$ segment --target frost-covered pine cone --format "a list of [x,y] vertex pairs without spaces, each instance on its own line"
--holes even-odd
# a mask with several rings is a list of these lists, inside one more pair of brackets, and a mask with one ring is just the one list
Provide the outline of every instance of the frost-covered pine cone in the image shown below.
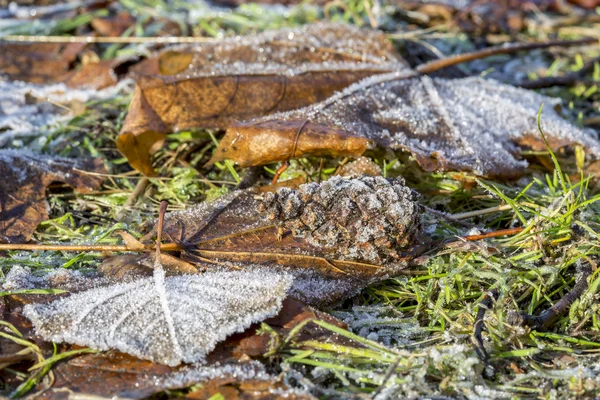
[[402,178],[389,180],[382,177],[365,176],[355,179],[348,179],[337,176],[321,184],[313,183],[301,185],[297,190],[283,188],[274,193],[266,194],[260,208],[270,220],[276,221],[277,225],[286,230],[291,230],[294,235],[306,238],[311,245],[333,249],[336,258],[346,260],[361,260],[378,264],[392,263],[401,257],[400,253],[417,242],[420,231],[420,219],[419,208],[410,189],[405,186]]

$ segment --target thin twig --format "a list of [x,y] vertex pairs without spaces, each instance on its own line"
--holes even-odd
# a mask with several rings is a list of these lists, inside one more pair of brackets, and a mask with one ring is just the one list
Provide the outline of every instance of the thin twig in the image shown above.
[[127,44],[167,44],[190,43],[218,43],[221,39],[206,37],[176,37],[172,36],[168,37],[105,37],[83,36],[53,36],[31,35],[6,35],[0,37],[0,42],[19,42],[42,43],[104,43]]
[[559,46],[563,47],[574,46],[597,43],[599,42],[597,38],[583,38],[583,39],[563,41],[552,41],[539,43],[519,44],[509,44],[486,48],[482,50],[460,54],[455,56],[432,61],[418,66],[416,69],[419,73],[425,74],[429,74],[442,69],[459,64],[495,55],[504,54],[511,54],[520,51],[524,51]]
[[[126,245],[67,245],[55,244],[51,245],[43,244],[22,244],[16,243],[14,244],[0,244],[0,250],[12,250],[35,251],[65,251],[88,252],[108,251],[109,252],[147,252],[156,250],[154,245],[148,245],[143,249],[135,249],[131,248]],[[160,246],[161,251],[174,251],[182,249],[180,245],[176,243],[167,243]]]
[[471,235],[463,237],[464,240],[469,241],[476,241],[485,239],[490,238],[513,235],[520,233],[525,229],[521,227],[516,228],[512,228],[495,231],[477,235]]
[[486,214],[491,213],[508,210],[512,209],[512,205],[501,205],[484,209],[474,211],[455,214],[451,215],[452,219],[456,220],[465,219]]
[[592,269],[587,262],[584,266],[579,266],[577,280],[572,290],[570,291],[555,304],[550,308],[544,311],[537,316],[533,315],[525,314],[522,315],[525,324],[537,330],[544,330],[550,327],[562,316],[567,312],[572,304],[583,295],[588,288],[587,278],[591,275]]

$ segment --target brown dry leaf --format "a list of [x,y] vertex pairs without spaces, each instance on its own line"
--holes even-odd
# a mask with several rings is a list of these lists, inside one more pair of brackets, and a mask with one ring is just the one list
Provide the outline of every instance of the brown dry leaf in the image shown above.
[[364,177],[357,179],[334,178],[320,184],[305,184],[294,190],[283,188],[275,193],[262,193],[256,190],[236,191],[210,203],[205,203],[186,211],[168,214],[165,223],[165,236],[181,244],[184,249],[180,257],[205,269],[275,269],[288,271],[295,277],[290,296],[307,304],[318,305],[329,304],[354,294],[369,284],[395,274],[405,267],[420,236],[419,208],[412,198],[412,193],[398,180],[389,181],[381,177]]
[[462,31],[471,32],[495,33],[502,32],[518,32],[527,27],[527,20],[543,11],[552,11],[564,13],[570,13],[574,10],[567,3],[586,9],[592,9],[600,5],[600,1],[595,0],[462,0],[431,1],[427,0],[396,0],[392,3],[400,7],[417,12],[426,17],[426,22],[430,25],[438,24],[440,19],[445,23],[453,21],[458,24]]
[[72,159],[35,154],[25,150],[0,150],[0,174],[3,178],[0,182],[0,242],[16,243],[28,241],[39,223],[48,218],[47,209],[45,198],[48,185],[53,182],[63,182],[73,187],[76,191],[84,193],[100,186],[104,178],[85,172],[106,173],[101,159],[88,160]]
[[0,74],[5,75],[14,80],[20,80],[35,83],[53,83],[58,81],[69,71],[71,63],[75,61],[77,54],[86,46],[77,43],[65,45],[50,43],[16,44],[14,43],[0,43]]
[[225,128],[238,121],[302,107],[323,100],[352,83],[370,75],[409,69],[395,53],[392,46],[383,33],[362,30],[346,25],[320,23],[295,29],[284,29],[252,36],[232,38],[191,47],[177,47],[163,52],[155,62],[149,61],[142,70],[158,69],[162,75],[139,77],[129,111],[117,143],[119,150],[126,156],[133,167],[148,175],[152,175],[151,154],[160,148],[165,133],[180,129],[196,127],[213,128]]
[[[542,125],[552,149],[578,144],[583,146],[592,156],[600,157],[600,144],[594,131],[577,128],[560,117],[552,108],[560,106],[560,100],[540,95],[534,92],[480,78],[449,79],[433,78],[408,73],[404,75],[394,74],[374,76],[353,85],[324,101],[305,108],[262,118],[251,123],[237,124],[229,128],[226,138],[232,132],[244,139],[244,143],[236,142],[236,146],[253,149],[258,146],[254,138],[260,135],[253,130],[246,131],[247,127],[261,126],[271,132],[286,131],[290,125],[328,127],[337,135],[345,134],[371,140],[383,146],[410,151],[426,171],[471,171],[478,175],[510,178],[518,176],[526,169],[527,162],[519,158],[523,149],[545,149],[537,124],[537,115],[542,104],[546,104],[542,117]],[[300,143],[304,131],[296,134]],[[313,147],[312,152],[320,151]]]
[[340,156],[357,157],[361,156],[367,148],[369,142],[366,138],[348,134],[347,132],[323,125],[313,124],[306,124],[301,121],[295,121],[288,124],[277,126],[275,130],[271,128],[270,124],[237,124],[232,128],[228,129],[226,134],[221,141],[215,153],[206,165],[208,166],[220,161],[227,159],[233,160],[243,167],[263,165],[292,158],[310,156],[327,156],[336,157]]
[[112,69],[118,61],[108,60],[91,63],[86,63],[75,69],[71,68],[87,44],[75,43],[66,45],[51,43],[17,44],[7,43],[0,43],[0,75],[4,75],[13,80],[17,80],[40,84],[57,83],[64,83],[71,88],[85,88],[100,89],[117,84],[117,77]]
[[136,20],[129,12],[122,11],[112,16],[94,18],[90,23],[91,26],[96,33],[102,36],[115,37],[121,36],[124,32],[135,24]]

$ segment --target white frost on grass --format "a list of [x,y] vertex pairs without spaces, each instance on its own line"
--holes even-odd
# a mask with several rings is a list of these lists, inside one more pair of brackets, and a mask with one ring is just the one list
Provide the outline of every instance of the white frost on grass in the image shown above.
[[68,107],[75,103],[81,104],[94,100],[103,100],[108,99],[122,92],[132,91],[132,80],[124,80],[112,87],[100,90],[81,89],[69,88],[64,83],[46,85],[34,84],[18,81],[11,81],[0,78],[0,148],[9,145],[17,138],[32,136],[40,136],[49,131],[58,124],[69,120],[73,116]]
[[162,268],[156,268],[154,277],[123,284],[118,284],[83,292],[46,304],[31,304],[24,307],[24,313],[33,323],[38,334],[53,342],[66,342],[103,350],[116,349],[143,359],[174,366],[184,362],[200,362],[221,341],[231,334],[242,331],[251,325],[274,315],[279,311],[292,280],[287,274],[262,272],[258,273],[240,271],[206,273],[202,275],[192,275],[165,277]]
[[349,329],[359,335],[381,343],[387,346],[411,344],[428,335],[428,331],[420,327],[416,320],[409,318],[404,318],[389,306],[383,305],[378,305],[374,306],[354,306],[351,311],[335,311],[331,313],[348,325]]
[[59,268],[42,271],[33,270],[29,268],[18,265],[13,265],[0,284],[0,291],[12,291],[34,289],[58,289],[70,291],[70,292],[83,290],[109,283],[107,279],[98,277],[98,273],[84,273],[78,270]]

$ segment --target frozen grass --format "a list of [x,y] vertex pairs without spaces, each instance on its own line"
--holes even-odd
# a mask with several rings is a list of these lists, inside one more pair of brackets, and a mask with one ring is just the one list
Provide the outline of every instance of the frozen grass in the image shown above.
[[[488,181],[464,174],[426,174],[407,155],[376,150],[366,154],[381,166],[387,176],[403,176],[411,187],[421,193],[420,203],[433,209],[455,215],[469,212],[477,215],[460,220],[468,225],[453,223],[429,213],[424,221],[433,244],[417,265],[410,266],[410,274],[365,289],[361,295],[330,311],[348,323],[351,332],[318,321],[322,328],[348,339],[347,345],[334,345],[326,341],[297,342],[297,330],[281,340],[282,346],[272,350],[274,370],[298,371],[315,386],[315,394],[327,397],[396,398],[426,396],[443,396],[469,398],[569,398],[600,395],[600,308],[597,291],[600,279],[596,264],[599,251],[600,211],[597,179],[585,176],[582,151],[577,148],[574,154],[557,152],[559,170],[549,152],[532,152],[526,156],[531,165],[526,176],[514,183]],[[61,186],[49,189],[50,219],[39,226],[34,239],[43,243],[118,243],[113,231],[124,228],[139,236],[154,218],[160,200],[168,200],[172,210],[217,197],[233,189],[244,172],[229,163],[217,163],[210,171],[200,168],[215,149],[215,132],[187,131],[169,135],[167,147],[158,153],[155,164],[162,178],[151,179],[141,195],[132,197],[144,178],[130,169],[113,145],[129,101],[126,96],[89,104],[86,112],[51,133],[44,150],[62,155],[103,157],[110,168],[110,175],[98,193],[75,195]],[[197,13],[193,32],[212,35],[294,25],[318,18],[318,12],[309,8],[296,8],[283,18],[270,16],[251,4],[233,13]],[[93,269],[103,255],[48,252],[36,253],[12,252],[0,261],[2,274],[17,264],[41,271],[51,268]],[[588,290],[548,331],[531,330],[516,318],[520,313],[537,314],[552,306],[575,285],[578,269],[592,266]],[[571,89],[553,88],[542,92],[565,99],[570,106],[565,112],[575,120],[589,120],[600,95],[592,87],[579,85]],[[306,174],[312,181],[330,178],[342,160],[299,159],[292,162],[282,180]],[[486,363],[477,356],[473,331],[480,306],[491,293],[493,298],[483,319],[483,342],[490,359]],[[336,18],[359,24],[368,24],[369,18],[359,1],[345,3],[347,8],[329,10]],[[471,243],[460,242],[459,236],[522,226],[524,231],[514,236]],[[563,57],[552,65],[551,73],[566,72],[578,67],[579,60]],[[142,14],[156,5],[132,0],[123,4]],[[23,394],[42,378],[35,370],[18,391]],[[430,40],[441,43],[465,36],[446,31]],[[278,165],[265,167],[261,183],[268,183]],[[128,51],[127,46],[106,47],[107,55]],[[43,371],[47,373],[59,354],[45,360]],[[388,26],[397,27],[389,15],[382,15]],[[53,26],[51,33],[63,33],[64,25]],[[590,78],[598,79],[600,69],[596,68]]]

